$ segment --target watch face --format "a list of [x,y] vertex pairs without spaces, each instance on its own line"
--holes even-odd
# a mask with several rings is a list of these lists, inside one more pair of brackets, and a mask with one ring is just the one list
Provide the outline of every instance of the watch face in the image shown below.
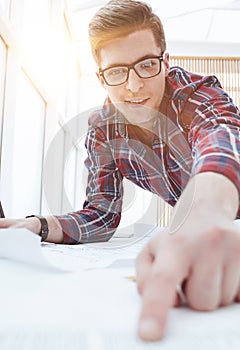
[[41,223],[41,231],[40,235],[41,237],[41,241],[45,241],[48,235],[48,231],[49,232],[47,220],[43,217],[37,217],[40,219]]
[[48,223],[45,217],[39,216],[36,215],[36,217],[40,220],[41,224],[41,232],[40,230],[41,241],[45,241],[48,235],[49,230],[48,227]]

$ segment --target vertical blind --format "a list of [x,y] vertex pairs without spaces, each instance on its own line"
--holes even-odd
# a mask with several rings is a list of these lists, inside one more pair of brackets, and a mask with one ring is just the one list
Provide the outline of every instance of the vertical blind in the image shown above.
[[213,75],[217,76],[220,81],[222,86],[229,94],[233,99],[234,103],[238,106],[240,106],[240,57],[190,57],[192,56],[187,57],[173,56],[171,59],[171,66],[175,65],[180,66],[190,71],[198,73],[204,75]]

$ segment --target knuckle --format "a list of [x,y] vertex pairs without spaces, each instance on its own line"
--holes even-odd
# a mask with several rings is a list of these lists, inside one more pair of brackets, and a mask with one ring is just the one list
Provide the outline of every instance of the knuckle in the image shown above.
[[226,235],[226,230],[221,227],[217,226],[214,226],[214,227],[207,231],[203,233],[203,238],[208,249],[215,249],[221,246],[222,246],[223,240]]
[[180,232],[177,232],[173,234],[171,234],[171,232],[169,233],[171,242],[175,242],[173,243],[179,247],[184,247],[185,245],[188,241],[188,237]]
[[155,269],[152,274],[151,278],[158,283],[159,282],[161,282],[161,284],[173,286],[172,285],[176,284],[175,283],[176,279],[174,275],[165,270],[158,268],[160,269]]

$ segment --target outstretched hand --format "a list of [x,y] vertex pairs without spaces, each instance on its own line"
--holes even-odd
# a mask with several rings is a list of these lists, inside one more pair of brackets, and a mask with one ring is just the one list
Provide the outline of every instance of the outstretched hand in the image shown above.
[[[236,224],[229,213],[234,212],[231,208],[231,201],[233,197],[234,209],[238,203],[236,193],[231,183],[227,182],[226,188],[231,196],[229,201],[222,206],[218,204],[213,205],[212,198],[203,207],[201,199],[199,205],[194,202],[187,215],[183,215],[185,211],[183,202],[179,204],[176,212],[181,214],[175,216],[169,228],[157,233],[144,248],[137,258],[136,264],[138,289],[142,299],[142,306],[139,323],[139,336],[144,340],[158,340],[162,338],[166,327],[169,309],[179,303],[179,299],[176,286],[183,286],[186,301],[189,307],[195,310],[210,311],[222,306],[226,306],[236,301],[240,301],[240,225]],[[222,193],[226,196],[222,186]],[[227,206],[230,210],[225,210]]]
[[139,327],[139,334],[142,339],[147,340],[157,340],[163,337],[167,321],[168,310],[175,305],[178,299],[177,286],[184,284],[184,290],[186,299],[189,306],[196,310],[208,311],[213,310],[220,306],[227,306],[235,300],[240,301],[240,230],[233,225],[229,225],[228,229],[223,227],[213,227],[204,233],[198,232],[192,230],[191,234],[195,239],[187,239],[183,233],[179,233],[172,235],[166,230],[155,235],[140,254],[137,260],[137,281],[139,293],[142,297],[142,308]]

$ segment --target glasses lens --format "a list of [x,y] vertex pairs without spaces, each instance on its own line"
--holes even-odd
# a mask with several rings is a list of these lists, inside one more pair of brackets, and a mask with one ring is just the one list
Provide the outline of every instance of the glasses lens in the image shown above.
[[118,85],[123,83],[127,80],[128,72],[128,68],[123,66],[124,67],[113,67],[105,70],[103,74],[104,74],[104,77],[108,85]]
[[160,73],[161,67],[161,60],[158,58],[151,58],[147,59],[137,63],[134,68],[138,75],[143,78],[149,78],[154,76]]
[[129,71],[130,69],[134,69],[138,76],[142,78],[149,78],[153,77],[157,75],[161,72],[161,68],[162,56],[158,57],[155,57],[146,59],[136,63],[135,65],[111,67],[106,69],[102,71],[102,74],[104,78],[106,83],[111,86],[115,86],[120,85],[126,82],[128,78]]

